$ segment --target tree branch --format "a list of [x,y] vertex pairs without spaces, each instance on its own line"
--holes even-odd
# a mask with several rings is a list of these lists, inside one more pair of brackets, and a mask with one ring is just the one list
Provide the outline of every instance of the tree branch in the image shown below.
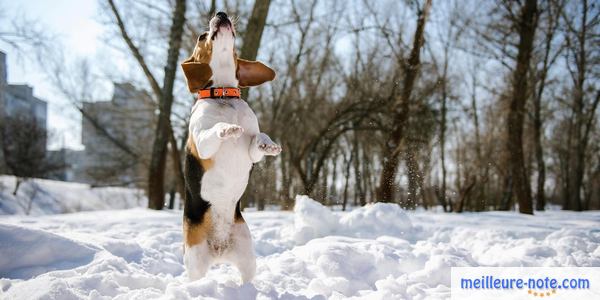
[[145,75],[149,82],[151,87],[157,98],[159,98],[162,94],[162,90],[158,82],[154,76],[151,72],[144,58],[126,30],[125,25],[117,8],[113,0],[107,0],[115,17],[118,26],[121,34],[126,43],[133,55],[136,60],[142,69]]

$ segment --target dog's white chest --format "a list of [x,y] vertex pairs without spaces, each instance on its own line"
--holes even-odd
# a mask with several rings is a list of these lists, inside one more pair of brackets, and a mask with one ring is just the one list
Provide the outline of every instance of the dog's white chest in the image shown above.
[[247,186],[250,170],[253,164],[249,154],[249,150],[253,137],[259,133],[257,118],[245,101],[234,99],[209,99],[199,101],[194,108],[190,123],[190,132],[198,132],[205,128],[211,128],[218,123],[225,123],[237,125],[243,128],[244,132],[240,137],[222,140],[217,152],[211,158],[210,168],[205,170],[201,183],[201,197],[211,204],[214,238],[223,241],[228,239],[233,222],[233,216],[235,212],[235,206]]

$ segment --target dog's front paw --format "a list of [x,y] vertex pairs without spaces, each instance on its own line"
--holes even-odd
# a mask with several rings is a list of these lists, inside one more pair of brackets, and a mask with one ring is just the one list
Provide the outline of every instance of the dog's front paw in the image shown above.
[[266,155],[275,156],[279,154],[282,150],[281,146],[278,145],[272,142],[270,143],[263,143],[258,145],[258,148]]
[[222,124],[218,130],[217,133],[218,137],[222,139],[238,138],[242,136],[244,129],[241,127],[237,125],[231,124]]
[[281,146],[280,146],[271,140],[269,136],[263,133],[262,133],[258,136],[257,145],[258,149],[266,155],[273,156],[275,156],[279,154],[282,150]]

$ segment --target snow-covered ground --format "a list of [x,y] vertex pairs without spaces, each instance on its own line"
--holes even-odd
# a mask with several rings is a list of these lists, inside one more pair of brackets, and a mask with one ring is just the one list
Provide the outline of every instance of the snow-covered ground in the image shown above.
[[456,266],[600,266],[600,212],[573,212],[551,211],[528,216],[510,212],[494,212],[453,214],[422,212],[406,213],[393,204],[375,204],[346,213],[334,212],[305,197],[297,197],[295,212],[247,212],[245,216],[254,238],[258,261],[257,275],[253,282],[243,285],[236,270],[226,265],[214,266],[204,279],[194,282],[188,282],[182,262],[181,214],[176,211],[153,211],[140,208],[125,210],[100,211],[36,217],[24,216],[0,217],[0,294],[1,299],[181,299],[210,297],[220,299],[342,299],[353,297],[369,299],[444,299],[450,296],[450,267]]
[[17,180],[14,176],[2,175],[0,179],[0,215],[41,215],[67,213],[95,210],[122,209],[137,207],[146,207],[147,199],[142,190],[122,187],[97,187],[93,188],[89,185],[85,184],[39,179],[28,179],[21,183],[15,195],[13,194]]

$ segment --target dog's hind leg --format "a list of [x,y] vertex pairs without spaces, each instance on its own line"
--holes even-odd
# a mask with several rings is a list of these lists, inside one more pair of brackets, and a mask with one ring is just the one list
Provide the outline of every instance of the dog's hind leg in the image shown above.
[[189,279],[193,281],[204,277],[209,268],[213,262],[213,258],[209,251],[208,245],[206,241],[202,241],[204,242],[197,244],[190,247],[186,246],[184,256],[184,262],[187,272]]
[[237,222],[233,225],[232,238],[232,247],[226,255],[225,259],[233,264],[240,272],[243,283],[249,282],[254,278],[256,271],[256,259],[249,229],[246,223],[242,221],[243,222]]

